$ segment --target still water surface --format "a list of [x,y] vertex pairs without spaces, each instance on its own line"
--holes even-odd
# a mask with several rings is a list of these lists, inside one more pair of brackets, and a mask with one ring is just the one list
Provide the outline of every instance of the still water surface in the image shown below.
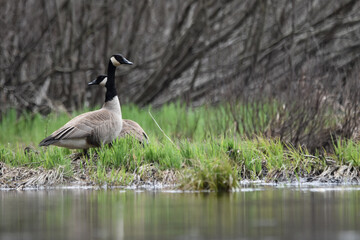
[[0,191],[0,240],[27,239],[267,239],[347,239],[351,240],[360,239],[360,187],[353,186],[323,187],[289,187],[259,186],[250,188],[243,188],[237,192],[224,194],[208,193],[192,193],[122,190],[117,189],[109,190],[59,190],[25,191],[21,192],[11,191]]

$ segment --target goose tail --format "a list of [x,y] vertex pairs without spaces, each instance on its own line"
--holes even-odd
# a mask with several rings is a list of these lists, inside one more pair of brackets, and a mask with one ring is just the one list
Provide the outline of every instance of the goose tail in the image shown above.
[[54,143],[58,142],[59,140],[60,139],[55,139],[54,137],[50,135],[51,136],[49,136],[42,140],[39,144],[39,146],[48,146],[53,144]]

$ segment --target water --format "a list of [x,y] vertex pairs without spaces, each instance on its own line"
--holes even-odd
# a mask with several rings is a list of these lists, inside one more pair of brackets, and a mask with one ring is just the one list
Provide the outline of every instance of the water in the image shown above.
[[243,188],[236,192],[227,194],[205,193],[192,193],[120,190],[46,190],[38,191],[0,191],[0,240],[27,239],[267,239],[343,239],[360,239],[360,187],[351,186],[327,187],[291,187],[259,186],[254,188]]

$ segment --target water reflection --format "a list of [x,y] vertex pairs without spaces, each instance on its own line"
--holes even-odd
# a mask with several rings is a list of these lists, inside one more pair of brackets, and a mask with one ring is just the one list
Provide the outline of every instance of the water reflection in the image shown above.
[[227,194],[205,193],[180,193],[123,191],[119,190],[65,190],[10,192],[0,191],[0,239],[360,239],[360,192],[358,188],[347,190],[326,188],[323,192],[315,189],[261,187],[256,189]]

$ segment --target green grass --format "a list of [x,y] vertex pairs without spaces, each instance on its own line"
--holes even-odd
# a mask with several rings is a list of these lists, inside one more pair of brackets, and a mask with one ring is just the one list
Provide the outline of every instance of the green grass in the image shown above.
[[336,158],[339,163],[349,165],[356,166],[360,166],[360,145],[355,143],[352,141],[346,141],[338,140],[335,146],[335,154]]
[[[305,176],[326,167],[326,158],[330,158],[338,164],[344,164],[360,167],[360,145],[351,141],[340,140],[336,142],[334,154],[324,154],[310,155],[306,149],[285,144],[276,139],[267,139],[261,136],[276,110],[276,104],[255,104],[232,107],[228,105],[223,105],[216,107],[202,107],[194,109],[176,103],[164,106],[159,109],[141,109],[133,105],[122,106],[123,118],[134,120],[140,124],[150,137],[150,144],[143,146],[133,139],[129,138],[116,141],[113,146],[90,150],[90,156],[97,154],[96,158],[91,157],[80,164],[80,168],[87,166],[91,179],[99,184],[104,183],[126,185],[132,182],[134,173],[143,174],[143,166],[151,166],[160,171],[170,170],[177,173],[178,179],[177,183],[184,189],[205,189],[219,191],[226,191],[238,186],[239,180],[246,179],[273,179],[277,172],[287,176]],[[80,112],[76,112],[70,116],[66,114],[51,114],[46,117],[35,114],[24,113],[19,116],[12,110],[3,116],[0,125],[0,161],[4,162],[10,166],[42,167],[46,169],[56,168],[60,166],[64,167],[69,177],[73,173],[74,165],[69,155],[77,150],[70,150],[53,146],[46,148],[41,148],[37,146],[40,141]],[[150,111],[165,133],[172,139],[173,143],[168,140],[156,125],[147,111]],[[24,153],[24,146],[33,145],[36,152]],[[234,112],[238,114],[234,125]]]

